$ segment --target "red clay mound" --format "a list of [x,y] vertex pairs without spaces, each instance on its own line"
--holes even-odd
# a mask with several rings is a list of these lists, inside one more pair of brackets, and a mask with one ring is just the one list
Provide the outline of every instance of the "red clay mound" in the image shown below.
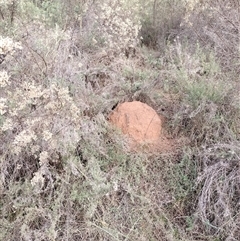
[[188,140],[182,139],[177,140],[175,139],[169,138],[164,135],[164,130],[162,130],[162,122],[164,118],[160,116],[148,105],[138,101],[134,101],[132,102],[126,102],[119,105],[117,107],[109,117],[111,123],[117,127],[122,130],[123,133],[129,136],[132,140],[130,143],[130,149],[133,151],[155,152],[159,153],[176,152],[180,146]]
[[132,102],[126,102],[119,105],[117,107],[114,111],[110,116],[110,122],[122,130],[123,133],[128,135],[136,142],[141,144],[146,143],[154,143],[159,139],[161,134],[162,124],[161,120],[157,113],[148,105],[138,101],[134,101]]

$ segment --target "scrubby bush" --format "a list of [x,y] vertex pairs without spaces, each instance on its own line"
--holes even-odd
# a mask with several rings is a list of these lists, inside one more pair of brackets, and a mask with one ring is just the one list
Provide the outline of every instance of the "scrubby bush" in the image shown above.
[[125,51],[128,51],[128,48],[134,48],[138,45],[139,41],[139,33],[141,26],[139,12],[139,1],[136,0],[132,1],[119,0],[107,1],[101,2],[103,1],[89,1],[86,5],[83,16],[81,22],[82,31],[86,33],[88,37],[88,40],[93,47],[99,46],[104,47],[109,51],[113,51],[116,54],[120,53],[125,54]]
[[[239,94],[238,84],[230,78],[235,74],[223,72],[221,65],[221,61],[214,55],[214,51],[207,53],[203,50],[196,48],[194,53],[189,51],[189,48],[176,41],[176,43],[170,47],[165,55],[170,63],[167,64],[168,68],[168,74],[163,81],[167,85],[173,86],[171,92],[175,94],[175,102],[171,103],[173,107],[172,126],[177,135],[184,133],[190,138],[192,149],[185,151],[187,158],[183,156],[182,161],[174,167],[173,180],[178,179],[179,186],[174,184],[175,196],[184,202],[185,211],[191,220],[191,230],[201,231],[205,230],[206,234],[213,235],[217,235],[222,239],[235,240],[234,238],[239,236],[239,231],[236,227],[239,223],[238,217],[235,212],[239,209],[236,198],[239,194],[238,186],[239,180],[237,173],[239,170],[238,160],[239,152],[239,135],[238,124],[240,116],[240,109],[236,104]],[[192,199],[191,206],[186,200]]]
[[165,51],[164,50],[169,42],[173,41],[178,34],[180,27],[182,21],[185,15],[185,11],[186,1],[166,0],[161,1],[155,0],[150,1],[141,1],[141,13],[142,17],[141,19],[142,27],[140,32],[143,44],[161,51]]
[[239,65],[239,20],[238,16],[239,10],[239,5],[237,1],[230,1],[226,2],[221,0],[217,1],[201,1],[193,6],[191,11],[188,13],[186,21],[183,21],[182,24],[184,30],[180,34],[182,39],[186,39],[193,44],[195,42],[199,42],[207,50],[214,51],[216,55],[220,61],[222,67],[226,71],[230,71],[235,70],[232,72],[238,73]]

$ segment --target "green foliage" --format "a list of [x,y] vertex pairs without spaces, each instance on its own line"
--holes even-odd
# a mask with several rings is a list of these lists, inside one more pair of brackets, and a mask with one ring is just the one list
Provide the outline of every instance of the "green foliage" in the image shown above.
[[[21,6],[21,10],[22,15],[27,19],[25,20],[31,19],[34,21],[40,21],[45,24],[52,27],[56,25],[58,25],[62,26],[66,16],[62,16],[62,8],[63,6],[61,1],[53,1],[45,0],[38,3],[35,3],[31,1],[24,1]],[[31,15],[28,14],[31,13]]]
[[163,52],[168,42],[173,40],[177,36],[178,30],[179,32],[181,22],[184,17],[185,11],[185,1],[170,0],[166,0],[160,1],[153,0],[151,1],[141,1],[142,8],[141,11],[142,17],[141,21],[142,25],[141,34],[143,44],[150,47],[158,49]]
[[190,198],[193,193],[196,187],[195,188],[195,183],[196,181],[198,168],[197,164],[192,155],[192,151],[190,150],[184,150],[184,155],[178,164],[174,165],[172,169],[171,170],[171,177],[170,179],[172,188],[174,189],[175,196],[177,200],[178,201],[183,202],[187,202],[186,198]]
[[200,80],[198,81],[185,83],[184,88],[185,88],[186,98],[189,104],[193,105],[193,107],[197,107],[202,103],[207,101],[220,104],[224,102],[225,97],[226,97],[228,92],[228,88],[230,88],[230,86],[225,83],[221,81],[217,83],[212,81],[208,79],[204,80]]

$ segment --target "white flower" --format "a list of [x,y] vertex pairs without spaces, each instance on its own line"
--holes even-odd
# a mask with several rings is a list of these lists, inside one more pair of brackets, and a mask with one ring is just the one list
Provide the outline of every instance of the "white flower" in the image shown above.
[[12,54],[14,53],[16,49],[22,49],[22,47],[20,43],[19,42],[15,42],[10,38],[8,37],[4,38],[0,36],[0,54]]
[[21,151],[21,149],[27,147],[32,141],[37,139],[37,137],[33,131],[29,130],[24,130],[21,132],[16,136],[14,142],[13,140],[13,144],[14,150],[13,150],[15,154],[19,154]]
[[7,105],[6,106],[7,99],[5,98],[0,98],[0,115],[2,115],[6,113]]
[[47,151],[44,151],[40,153],[39,161],[40,165],[41,166],[46,163],[48,162],[49,155]]
[[2,131],[12,130],[14,126],[12,119],[6,119],[3,124],[1,128]]
[[9,85],[9,77],[7,72],[5,71],[0,71],[0,87],[7,87],[5,86]]
[[42,171],[37,171],[39,172],[35,172],[34,175],[34,176],[31,181],[31,185],[34,187],[37,192],[38,192],[43,188],[45,179],[44,178],[41,172]]
[[43,138],[46,142],[47,141],[51,139],[53,134],[48,130],[44,130],[42,134],[43,136]]

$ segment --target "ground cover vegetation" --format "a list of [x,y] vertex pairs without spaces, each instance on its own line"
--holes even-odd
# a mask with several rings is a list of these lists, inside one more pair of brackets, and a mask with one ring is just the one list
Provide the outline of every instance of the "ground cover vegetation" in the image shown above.
[[[142,240],[175,241],[179,240],[232,241],[240,239],[240,61],[240,4],[238,0],[148,0],[4,0],[0,0],[0,241],[97,240]],[[149,105],[165,118],[164,125],[165,135],[177,144],[166,152],[130,151],[128,145],[128,140],[108,122],[109,115],[119,102],[139,100]]]

